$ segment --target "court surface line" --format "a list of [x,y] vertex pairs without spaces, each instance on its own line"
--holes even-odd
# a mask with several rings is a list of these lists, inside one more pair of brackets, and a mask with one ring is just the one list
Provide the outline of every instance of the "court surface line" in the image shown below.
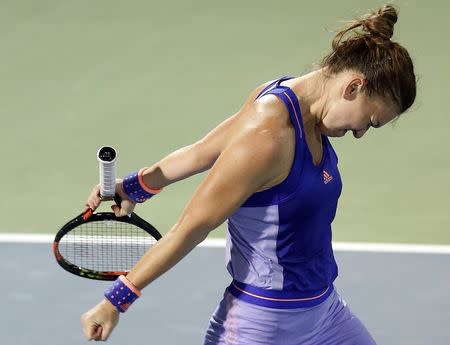
[[[417,244],[399,243],[378,243],[356,242],[333,242],[333,247],[335,251],[354,252],[371,252],[412,253],[435,254],[450,254],[450,245]],[[0,243],[51,243],[54,239],[54,235],[50,234],[38,234],[16,233],[0,233]],[[226,239],[218,238],[211,238],[204,241],[199,245],[200,247],[217,248],[224,248],[226,243]]]

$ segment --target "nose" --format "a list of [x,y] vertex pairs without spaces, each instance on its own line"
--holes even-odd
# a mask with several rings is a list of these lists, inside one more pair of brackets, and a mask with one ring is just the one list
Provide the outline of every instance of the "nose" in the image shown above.
[[363,129],[359,130],[353,130],[353,134],[355,138],[359,139],[359,138],[363,137],[363,136],[367,131],[369,129]]

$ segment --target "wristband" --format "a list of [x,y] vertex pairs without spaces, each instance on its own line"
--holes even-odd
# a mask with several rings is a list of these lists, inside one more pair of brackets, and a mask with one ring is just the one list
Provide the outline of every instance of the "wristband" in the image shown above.
[[127,195],[130,199],[137,203],[141,203],[144,202],[160,192],[163,189],[153,189],[146,185],[143,180],[143,173],[146,168],[146,166],[138,171],[132,173],[124,177],[122,182],[123,190]]
[[136,299],[141,296],[141,292],[122,274],[113,284],[109,289],[105,291],[104,296],[117,308],[119,312],[125,312]]

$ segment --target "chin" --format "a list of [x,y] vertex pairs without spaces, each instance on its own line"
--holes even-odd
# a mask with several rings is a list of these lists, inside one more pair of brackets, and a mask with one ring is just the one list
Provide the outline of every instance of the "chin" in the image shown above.
[[324,135],[328,137],[342,137],[346,135],[347,130],[330,130],[321,125],[320,127],[320,131],[322,135]]
[[347,130],[339,130],[336,135],[333,136],[335,137],[344,137],[347,132]]

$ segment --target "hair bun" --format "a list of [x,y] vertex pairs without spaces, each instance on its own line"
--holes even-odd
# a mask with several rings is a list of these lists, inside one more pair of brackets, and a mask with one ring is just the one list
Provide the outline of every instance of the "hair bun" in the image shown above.
[[366,83],[364,90],[364,94],[370,97],[378,97],[384,101],[391,102],[397,107],[397,113],[404,113],[413,103],[416,96],[416,80],[413,63],[407,50],[398,43],[391,41],[394,26],[397,21],[397,11],[392,5],[384,5],[380,9],[353,20],[347,21],[345,26],[337,30],[332,42],[332,51],[324,57],[320,65],[325,77],[334,76],[346,71],[359,72],[364,76]]
[[369,14],[361,19],[361,23],[363,30],[374,36],[377,36],[387,40],[390,40],[393,35],[394,25],[397,21],[398,17],[396,9],[391,5],[383,5],[377,12]]

